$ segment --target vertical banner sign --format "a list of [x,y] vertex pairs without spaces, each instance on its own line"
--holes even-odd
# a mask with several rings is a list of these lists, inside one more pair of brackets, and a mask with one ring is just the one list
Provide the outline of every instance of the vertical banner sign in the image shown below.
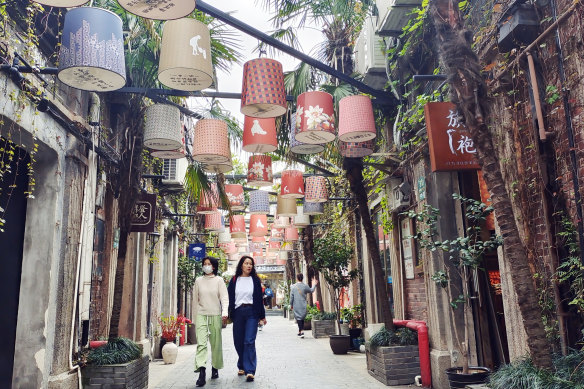
[[473,143],[465,127],[459,120],[459,116],[455,105],[447,102],[433,102],[426,104],[424,108],[430,153],[431,166],[432,172],[441,171],[474,170],[481,169],[476,158],[476,150]]
[[[483,174],[480,169],[477,173],[478,177],[479,185],[480,190],[481,202],[487,205],[487,206],[491,206],[492,202],[491,201],[491,196],[484,179]],[[495,224],[494,213],[490,213],[485,220],[485,224],[488,230],[495,230]]]
[[156,210],[156,201],[157,197],[156,194],[142,193],[140,197],[136,202],[132,210],[131,221],[131,232],[155,232]]
[[411,230],[411,219],[407,218],[403,218],[400,222],[400,227],[402,246],[402,255],[404,263],[404,271],[406,279],[415,279],[414,268],[414,260],[413,241]]
[[200,262],[205,257],[206,253],[206,247],[204,243],[192,243],[194,244],[189,244],[188,253],[188,259],[192,261]]

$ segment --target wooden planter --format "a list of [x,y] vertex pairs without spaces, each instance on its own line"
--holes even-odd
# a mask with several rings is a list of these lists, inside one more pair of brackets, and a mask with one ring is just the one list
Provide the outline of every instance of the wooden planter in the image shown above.
[[304,321],[304,325],[303,330],[311,330],[311,320],[309,319]]
[[312,326],[312,333],[314,338],[320,338],[327,337],[336,333],[335,328],[335,320],[315,320],[313,319],[311,324]]
[[367,344],[366,349],[366,353],[367,367],[369,374],[379,381],[389,386],[400,385],[404,385],[414,383],[415,376],[420,375],[420,366],[418,345],[404,346],[374,347]]
[[125,364],[96,366],[98,365],[87,365],[82,368],[82,381],[84,389],[102,389],[127,388],[140,389],[148,387],[149,367],[149,356],[145,355],[140,358]]

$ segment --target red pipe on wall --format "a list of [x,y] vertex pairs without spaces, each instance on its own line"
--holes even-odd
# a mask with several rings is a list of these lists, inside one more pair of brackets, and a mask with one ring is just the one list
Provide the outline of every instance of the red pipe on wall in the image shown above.
[[406,327],[416,331],[418,334],[418,342],[420,366],[422,382],[422,386],[426,388],[432,388],[431,382],[432,380],[431,375],[430,358],[428,329],[425,322],[416,320],[398,320],[394,319],[393,322],[395,326],[402,327]]

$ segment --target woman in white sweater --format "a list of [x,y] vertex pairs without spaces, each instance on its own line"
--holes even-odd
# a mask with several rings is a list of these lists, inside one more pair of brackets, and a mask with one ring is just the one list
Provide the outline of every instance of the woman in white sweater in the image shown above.
[[223,368],[222,341],[221,331],[223,324],[227,321],[229,300],[226,286],[222,277],[217,276],[218,268],[218,259],[211,257],[205,257],[202,262],[204,275],[196,279],[194,289],[194,300],[196,303],[195,321],[197,342],[197,350],[195,360],[195,372],[199,372],[199,376],[195,386],[200,387],[206,385],[206,365],[208,357],[208,341],[211,345],[212,363],[212,379],[218,378],[218,370]]

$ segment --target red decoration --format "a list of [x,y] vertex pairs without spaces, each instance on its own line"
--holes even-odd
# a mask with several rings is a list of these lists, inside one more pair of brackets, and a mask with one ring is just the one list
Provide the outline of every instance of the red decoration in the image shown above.
[[296,170],[286,170],[282,172],[281,179],[281,196],[284,198],[300,198],[304,197],[304,189],[303,172]]
[[286,97],[282,64],[276,60],[265,58],[259,58],[245,62],[243,70],[243,80],[241,98],[241,113],[248,116],[265,118],[270,117],[276,117],[284,114],[287,110]]
[[318,91],[311,91],[300,94],[297,100],[296,123],[299,124],[299,130],[295,135],[296,140],[303,143],[312,144],[322,144],[330,142],[336,138],[335,131],[335,123],[333,97],[329,93]]
[[342,98],[339,103],[339,140],[346,142],[362,142],[374,139],[376,135],[375,121],[370,97],[362,95],[355,95]]
[[277,138],[275,118],[258,118],[245,116],[244,122],[243,141],[243,150],[252,153],[266,153],[275,151],[277,148]]

